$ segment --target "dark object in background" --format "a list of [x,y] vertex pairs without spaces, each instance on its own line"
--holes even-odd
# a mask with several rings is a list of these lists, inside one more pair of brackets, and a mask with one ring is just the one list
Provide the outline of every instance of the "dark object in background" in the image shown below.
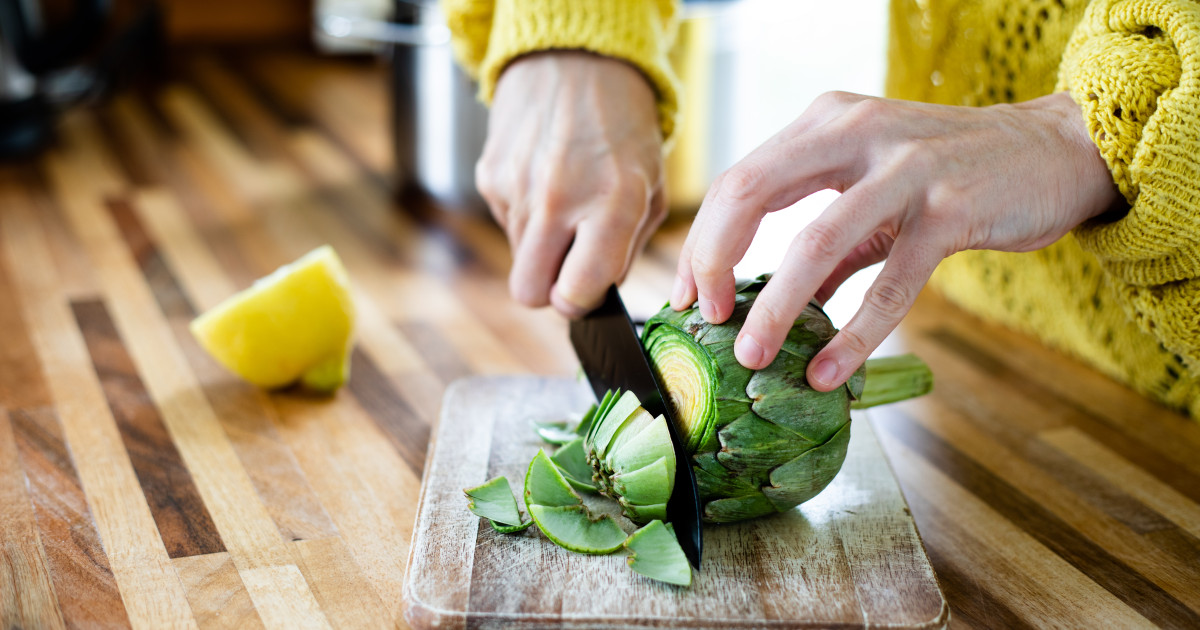
[[0,159],[31,156],[49,141],[57,115],[73,105],[96,99],[108,89],[117,78],[150,63],[162,63],[164,49],[162,12],[155,2],[141,2],[128,18],[117,23],[109,0],[76,0],[65,15],[46,20],[52,11],[42,12],[38,0],[0,0]]

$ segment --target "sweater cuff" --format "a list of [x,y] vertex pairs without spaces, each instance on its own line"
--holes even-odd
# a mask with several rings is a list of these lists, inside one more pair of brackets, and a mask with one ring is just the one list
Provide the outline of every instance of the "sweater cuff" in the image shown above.
[[1090,134],[1113,175],[1114,182],[1131,206],[1127,214],[1115,221],[1098,218],[1079,226],[1074,233],[1083,247],[1097,256],[1107,271],[1126,284],[1141,288],[1200,277],[1200,141],[1196,131],[1200,126],[1200,7],[1187,0],[1094,0],[1073,35],[1060,66],[1059,89],[1068,89],[1082,110]]
[[674,32],[674,2],[667,0],[496,0],[488,51],[482,62],[479,75],[481,99],[490,104],[498,78],[508,64],[521,55],[552,49],[584,50],[626,61],[638,68],[649,81],[656,92],[659,118],[664,140],[670,137],[674,130],[678,108],[678,84],[667,55]]

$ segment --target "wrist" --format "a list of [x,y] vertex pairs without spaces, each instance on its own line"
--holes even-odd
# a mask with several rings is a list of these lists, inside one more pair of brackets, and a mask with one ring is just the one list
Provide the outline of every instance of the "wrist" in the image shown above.
[[1028,102],[1036,103],[1054,116],[1055,129],[1066,143],[1071,164],[1076,178],[1076,191],[1083,216],[1081,222],[1110,215],[1118,219],[1129,207],[1113,180],[1112,174],[1099,149],[1088,131],[1086,122],[1080,107],[1066,90]]

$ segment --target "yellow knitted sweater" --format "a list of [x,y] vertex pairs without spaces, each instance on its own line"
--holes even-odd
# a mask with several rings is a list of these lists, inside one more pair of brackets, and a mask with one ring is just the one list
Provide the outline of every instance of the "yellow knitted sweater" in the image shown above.
[[[1130,209],[1122,217],[1091,221],[1046,249],[1022,254],[980,251],[962,252],[942,262],[932,282],[942,293],[971,312],[1025,332],[1082,359],[1146,395],[1200,419],[1200,2],[1183,0],[892,0],[887,92],[890,97],[969,106],[1029,100],[1059,90],[1069,90]],[[482,96],[488,99],[503,66],[522,53],[553,48],[585,49],[628,60],[642,70],[657,88],[665,134],[673,128],[678,93],[665,55],[673,34],[674,4],[668,0],[444,0],[459,59],[480,78]]]

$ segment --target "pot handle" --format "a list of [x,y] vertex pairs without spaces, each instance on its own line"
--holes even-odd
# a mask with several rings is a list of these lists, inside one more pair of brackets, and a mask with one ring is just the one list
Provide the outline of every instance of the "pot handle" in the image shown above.
[[450,43],[450,30],[442,24],[400,24],[378,20],[354,18],[337,15],[328,15],[321,19],[318,25],[323,35],[338,39],[350,39],[410,46],[440,46]]

